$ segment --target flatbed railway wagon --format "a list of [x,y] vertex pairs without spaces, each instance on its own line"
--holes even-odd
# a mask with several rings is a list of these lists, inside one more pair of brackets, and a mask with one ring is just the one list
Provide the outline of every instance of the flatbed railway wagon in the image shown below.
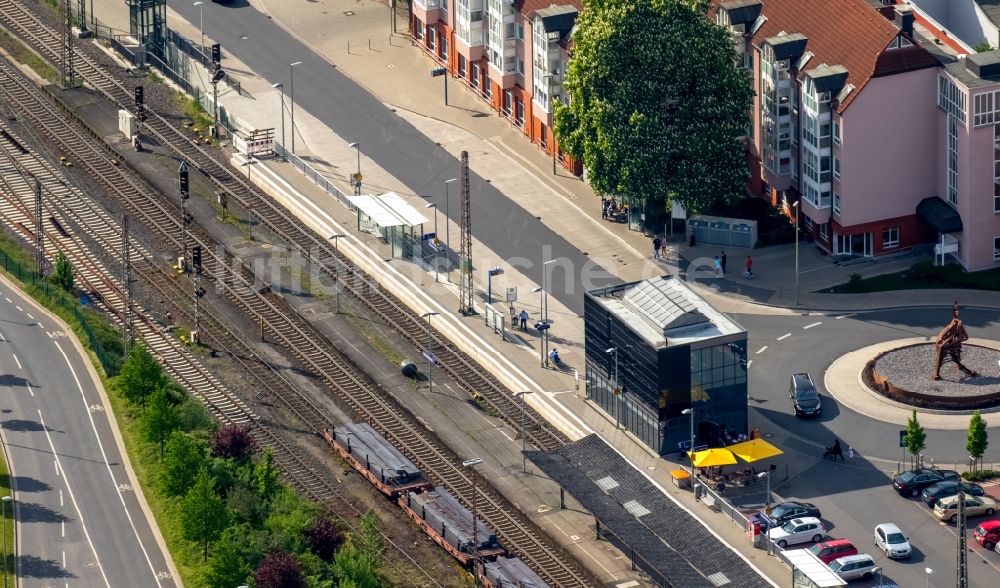
[[433,486],[422,474],[415,464],[404,456],[372,427],[366,423],[349,423],[339,427],[324,428],[323,435],[331,447],[384,494],[394,499],[411,491],[430,490]]
[[463,565],[467,566],[478,558],[480,561],[492,559],[506,553],[498,541],[494,531],[481,520],[476,520],[473,533],[473,514],[450,493],[442,488],[431,491],[417,492],[411,491],[400,495],[397,500],[403,510],[437,543],[450,553]]
[[519,558],[498,557],[495,561],[483,562],[477,572],[485,588],[548,588],[550,587]]

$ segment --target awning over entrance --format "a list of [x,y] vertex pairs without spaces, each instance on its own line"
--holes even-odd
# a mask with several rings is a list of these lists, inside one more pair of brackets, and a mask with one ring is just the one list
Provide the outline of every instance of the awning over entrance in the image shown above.
[[939,233],[944,234],[963,231],[963,226],[961,218],[956,210],[939,197],[933,196],[924,199],[919,203],[916,209],[917,215],[931,226]]
[[397,227],[416,227],[429,221],[395,192],[390,192],[382,195],[349,196],[348,200],[377,225],[382,228]]

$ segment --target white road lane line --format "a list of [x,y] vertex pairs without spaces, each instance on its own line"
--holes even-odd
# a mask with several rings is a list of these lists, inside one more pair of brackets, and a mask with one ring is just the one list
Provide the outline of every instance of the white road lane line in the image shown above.
[[5,337],[1,331],[0,333],[0,342],[5,342],[7,341]]
[[90,547],[102,576],[107,587],[111,588],[111,585],[105,573],[103,566],[100,565],[100,558],[95,549],[82,514],[77,503],[69,481],[62,469],[57,452],[48,429],[44,422],[41,410],[38,410],[39,419],[55,459],[57,471],[62,472],[65,485],[77,514],[79,522],[83,530],[86,540]]
[[501,434],[507,438],[512,442],[513,442],[516,440],[513,438],[504,431],[501,428],[500,430]]
[[820,321],[804,326],[802,329],[807,330],[820,325],[823,323]]
[[5,297],[5,300],[9,303],[13,303],[13,302],[9,297]]
[[62,553],[62,561],[63,569],[66,569],[66,557],[65,550],[63,550]]
[[15,305],[15,307],[18,311],[23,312],[24,312],[22,308],[18,305]]
[[34,320],[35,320],[33,315],[30,313],[26,313],[26,315],[29,319]]
[[65,537],[65,521],[62,521],[61,524],[61,535],[64,539]]
[[28,390],[31,397],[34,397],[33,389],[31,386],[30,382],[26,382],[26,386]]
[[[55,345],[62,355],[75,381],[89,419],[103,459],[110,477],[115,488],[119,487],[109,462],[103,443],[97,430],[93,415],[89,407],[83,387],[71,362],[59,343],[55,341]],[[157,586],[162,586],[160,579],[147,551],[146,547],[141,538],[126,504],[121,490],[118,488],[117,492],[124,511],[134,535],[142,551]]]
[[747,362],[747,368],[749,368],[752,364],[753,360],[752,359]]
[[63,507],[64,505],[63,491],[60,489],[59,491],[60,507]]
[[856,313],[852,313],[854,314],[848,314],[835,317],[835,320],[839,320],[844,318],[848,318],[856,315]]
[[787,333],[777,338],[777,341],[782,341],[785,339],[786,339],[791,336],[791,333]]
[[760,354],[767,350],[768,348],[769,347],[765,345],[758,350],[757,349],[756,354]]
[[12,354],[13,357],[19,369],[23,369],[21,364],[19,360],[16,355],[17,354]]

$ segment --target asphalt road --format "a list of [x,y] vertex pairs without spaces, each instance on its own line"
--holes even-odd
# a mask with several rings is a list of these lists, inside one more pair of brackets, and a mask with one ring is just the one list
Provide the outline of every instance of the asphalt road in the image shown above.
[[[270,83],[283,82],[288,92],[292,91],[289,73],[291,63],[301,61],[294,74],[294,97],[296,110],[306,110],[346,140],[359,142],[362,152],[418,194],[432,194],[426,200],[436,203],[441,214],[445,212],[444,180],[460,176],[460,162],[389,109],[375,96],[336,69],[320,55],[296,39],[262,13],[239,0],[226,5],[204,5],[204,27],[222,47]],[[486,181],[470,171],[471,214],[473,235],[505,260],[518,259],[517,266],[542,284],[542,260],[558,259],[549,276],[549,293],[571,310],[582,315],[583,287],[596,288],[619,281],[546,226],[532,214],[511,201]],[[191,22],[199,23],[199,8],[189,3],[171,3],[171,7]],[[457,196],[453,194],[452,219],[458,221],[460,208]],[[590,277],[585,285],[580,278],[585,274]],[[502,223],[486,219],[503,219]]]
[[[905,587],[916,586],[950,586],[955,582],[957,532],[953,526],[939,523],[920,500],[901,497],[891,488],[889,474],[901,458],[898,442],[898,425],[882,422],[838,405],[823,390],[823,374],[835,358],[847,352],[882,341],[916,336],[935,335],[950,317],[950,306],[845,314],[780,316],[740,315],[734,316],[750,333],[749,351],[750,367],[751,425],[774,431],[774,423],[794,436],[784,447],[788,459],[803,471],[780,486],[775,493],[783,499],[810,501],[820,507],[825,522],[833,527],[829,536],[850,539],[863,552],[870,553],[885,564],[885,578]],[[808,371],[823,393],[823,416],[814,420],[796,419],[792,413],[787,394],[790,373]],[[971,518],[968,537],[970,586],[983,588],[1000,584],[1000,554],[986,551],[971,537],[971,530],[985,518]],[[875,524],[894,521],[910,538],[915,552],[908,560],[890,561],[874,549],[872,537]],[[928,430],[927,455],[945,467],[965,461],[965,430]],[[1000,339],[1000,316],[994,311],[962,309],[962,318],[971,337]],[[843,465],[821,460],[822,447],[831,445],[834,437],[857,450],[856,458]],[[992,445],[987,451],[986,462],[998,462],[1000,427],[990,429]],[[1000,500],[1000,486],[987,489]],[[928,579],[924,568],[934,571]]]
[[156,586],[166,588],[177,585],[170,579],[166,562],[128,480],[104,407],[87,373],[86,358],[79,356],[65,332],[16,291],[0,282],[0,423],[9,461],[15,495],[18,553],[15,568],[21,587],[78,586]]

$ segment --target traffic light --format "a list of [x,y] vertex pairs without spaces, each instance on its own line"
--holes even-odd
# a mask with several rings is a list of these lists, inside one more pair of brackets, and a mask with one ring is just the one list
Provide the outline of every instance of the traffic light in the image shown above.
[[221,63],[221,45],[218,43],[216,43],[211,46],[211,57],[212,63],[214,67],[218,67]]
[[200,274],[202,271],[202,247],[199,245],[195,245],[192,250],[192,265],[195,273]]
[[142,85],[134,87],[134,101],[137,108],[141,108],[144,102],[144,89]]

